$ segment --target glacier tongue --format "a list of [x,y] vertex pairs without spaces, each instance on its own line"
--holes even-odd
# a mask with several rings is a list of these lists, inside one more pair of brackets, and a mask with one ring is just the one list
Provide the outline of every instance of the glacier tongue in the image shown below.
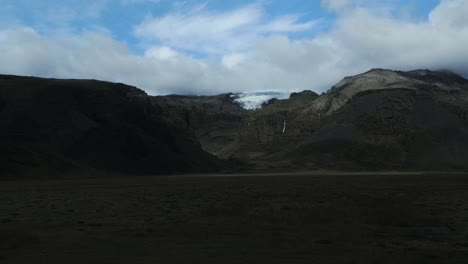
[[241,107],[245,109],[251,110],[260,109],[263,103],[267,102],[269,100],[274,98],[279,99],[285,99],[289,98],[290,93],[272,91],[269,91],[265,92],[253,92],[233,94],[232,97],[235,97],[234,101],[240,103]]

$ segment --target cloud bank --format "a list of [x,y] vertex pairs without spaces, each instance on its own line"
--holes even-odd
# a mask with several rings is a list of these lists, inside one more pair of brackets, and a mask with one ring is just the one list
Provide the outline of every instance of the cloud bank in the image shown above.
[[[152,94],[213,94],[228,92],[277,90],[290,92],[309,89],[319,92],[325,91],[344,76],[356,74],[376,67],[403,70],[422,68],[451,70],[468,77],[468,21],[464,17],[468,12],[468,2],[463,0],[442,0],[425,21],[418,21],[402,18],[387,10],[388,6],[375,1],[323,0],[322,5],[337,16],[325,33],[311,33],[320,20],[302,21],[300,15],[290,14],[274,17],[267,17],[260,4],[248,5],[234,10],[221,12],[207,11],[203,5],[184,12],[172,12],[160,17],[147,17],[134,27],[134,34],[144,51],[140,55],[104,31],[87,31],[76,34],[68,33],[42,34],[31,26],[18,25],[0,30],[0,73],[63,78],[91,78],[125,83],[137,86]],[[301,32],[302,37],[294,38],[289,34]]]

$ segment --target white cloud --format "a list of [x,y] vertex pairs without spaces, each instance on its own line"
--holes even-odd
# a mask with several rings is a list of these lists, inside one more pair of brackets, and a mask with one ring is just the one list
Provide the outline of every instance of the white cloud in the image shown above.
[[[89,32],[76,35],[43,35],[28,27],[11,28],[0,32],[0,73],[67,78],[93,78],[127,83],[144,89],[151,94],[181,93],[186,94],[214,94],[223,92],[252,91],[296,91],[310,88],[321,93],[337,82],[344,76],[355,74],[377,67],[407,70],[419,68],[440,69],[450,69],[468,77],[468,25],[462,17],[468,13],[466,1],[457,0],[444,0],[431,13],[427,21],[419,22],[399,19],[365,7],[348,7],[346,14],[337,14],[338,18],[331,26],[330,30],[314,37],[298,39],[288,38],[286,32],[308,28],[304,23],[297,23],[295,18],[281,17],[264,22],[262,11],[256,6],[249,6],[230,12],[219,14],[199,10],[189,14],[169,14],[163,18],[147,20],[137,28],[148,29],[146,37],[148,48],[144,56],[136,54],[104,32]],[[188,56],[183,50],[204,52],[215,56]],[[225,13],[227,19],[225,24],[218,24]],[[234,45],[225,47],[226,43],[233,41]],[[179,15],[183,22],[173,20]],[[169,28],[165,29],[161,26],[166,24]],[[206,15],[215,21],[207,20]]]
[[[443,1],[430,15],[430,20],[426,22],[416,22],[399,20],[390,16],[384,17],[378,15],[367,9],[354,9],[351,14],[339,18],[333,30],[321,37],[335,42],[338,47],[339,56],[342,63],[338,63],[336,67],[354,64],[360,69],[364,70],[364,67],[386,67],[398,69],[427,68],[437,69],[444,68],[450,68],[464,74],[468,74],[468,52],[464,47],[468,46],[468,26],[458,27],[453,25],[447,26],[446,22],[453,19],[453,13],[447,9],[447,5],[455,5],[459,8],[467,10],[463,5],[462,1]],[[441,19],[433,19],[434,15]]]
[[228,54],[223,56],[221,61],[223,65],[229,68],[232,68],[242,62],[246,59],[246,55],[241,53],[234,53],[232,54]]
[[467,17],[468,13],[468,1],[464,0],[442,0],[440,5],[430,14],[430,20],[434,26],[444,26],[449,28],[453,27],[454,28],[463,29],[468,27],[468,21]]
[[145,57],[152,58],[160,60],[167,60],[172,59],[180,55],[179,54],[179,53],[169,47],[165,46],[159,47],[160,46],[156,47],[152,47],[146,50],[145,55]]
[[154,52],[166,52],[164,60],[154,58],[155,54],[149,53],[148,57],[135,55],[126,47],[109,36],[101,33],[90,32],[75,36],[66,35],[51,37],[46,37],[29,28],[22,27],[0,32],[0,47],[0,72],[7,74],[30,75],[46,77],[67,78],[91,78],[125,83],[141,87],[151,94],[188,93],[204,94],[222,92],[222,88],[218,90],[209,80],[216,68],[204,62],[197,61],[185,56],[177,56],[172,59],[166,58],[171,51],[165,48],[155,48]]
[[169,13],[162,17],[155,18],[151,17],[146,18],[142,23],[134,28],[135,35],[145,41],[157,41],[169,46],[187,51],[221,55],[220,54],[243,51],[251,47],[254,42],[260,37],[266,35],[274,33],[284,33],[302,31],[310,29],[315,25],[315,22],[309,21],[302,23],[298,21],[300,17],[293,15],[282,16],[269,21],[264,21],[264,13],[262,7],[258,4],[253,4],[231,11],[214,13],[206,11],[203,5],[186,13]]

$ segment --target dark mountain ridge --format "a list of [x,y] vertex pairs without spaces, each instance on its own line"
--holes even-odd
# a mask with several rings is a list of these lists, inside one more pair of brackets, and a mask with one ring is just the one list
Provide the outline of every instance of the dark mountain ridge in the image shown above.
[[232,93],[213,96],[184,96],[176,95],[151,97],[151,99],[168,122],[175,123],[181,128],[191,130],[195,135],[197,140],[205,151],[218,157],[226,159],[230,156],[237,144],[237,134],[240,122],[245,115],[249,112],[243,108],[236,102]]
[[379,69],[375,69],[359,75],[345,78],[326,93],[314,99],[309,100],[296,110],[292,106],[293,98],[279,102],[287,107],[277,109],[274,103],[252,114],[242,123],[240,131],[240,147],[236,155],[242,159],[248,159],[261,166],[275,166],[295,168],[314,168],[368,170],[384,170],[388,169],[403,170],[464,170],[468,168],[468,129],[467,125],[468,101],[468,80],[449,72],[435,72],[424,70],[401,72]]
[[0,167],[3,175],[22,175],[26,177],[32,177],[68,174],[74,172],[99,171],[138,174],[155,174],[179,172],[212,171],[221,166],[221,162],[201,150],[191,131],[180,128],[164,120],[145,92],[133,87],[125,85],[91,80],[63,80],[10,76],[1,75],[0,80],[0,99],[2,106],[0,113],[0,136],[1,160]]
[[311,91],[295,92],[287,99],[272,99],[257,110],[244,110],[231,93],[214,96],[150,96],[135,87],[92,80],[62,80],[0,75],[0,169],[4,178],[30,177],[101,172],[135,174],[160,174],[180,172],[197,172],[239,168],[264,169],[398,170],[468,170],[468,80],[450,72],[422,70],[405,72],[380,69],[374,69],[365,73],[345,78],[320,96]]

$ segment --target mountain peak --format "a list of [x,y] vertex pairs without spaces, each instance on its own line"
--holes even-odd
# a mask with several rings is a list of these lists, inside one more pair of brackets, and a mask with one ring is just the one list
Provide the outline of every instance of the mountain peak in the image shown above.
[[342,106],[354,96],[359,93],[371,90],[398,89],[405,89],[416,90],[424,86],[436,87],[443,90],[468,90],[468,81],[462,77],[451,72],[445,71],[416,70],[407,72],[376,68],[364,73],[353,76],[346,77],[330,89],[327,93],[316,100],[308,110],[320,113],[330,114]]
[[301,97],[310,97],[314,98],[318,97],[318,94],[310,90],[305,90],[301,92],[295,92],[290,95],[290,98]]

